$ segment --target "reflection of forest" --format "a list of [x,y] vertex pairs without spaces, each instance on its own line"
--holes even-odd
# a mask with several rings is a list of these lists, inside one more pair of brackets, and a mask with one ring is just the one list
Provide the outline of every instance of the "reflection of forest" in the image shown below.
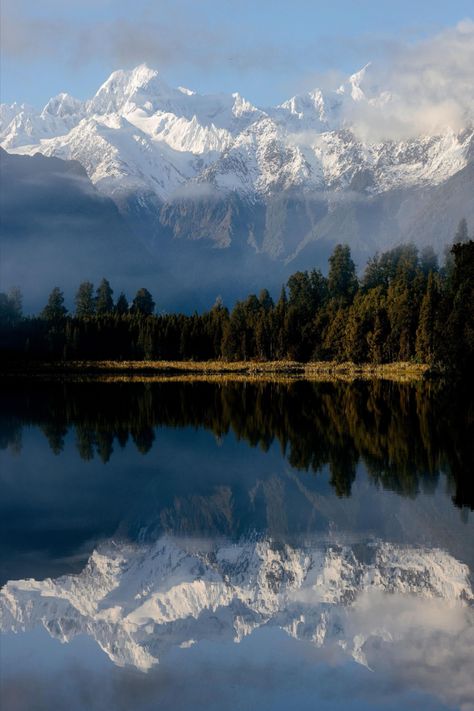
[[82,459],[91,459],[97,455],[105,462],[111,457],[115,444],[123,447],[131,437],[140,453],[146,454],[153,446],[156,426],[178,427],[190,426],[207,428],[219,437],[232,430],[238,438],[266,450],[276,440],[292,467],[317,472],[325,465],[329,466],[332,486],[339,496],[349,496],[359,460],[363,461],[371,479],[376,483],[404,495],[413,496],[420,490],[429,491],[435,487],[441,471],[446,474],[456,505],[474,507],[474,491],[472,471],[474,436],[474,404],[466,393],[447,391],[438,383],[402,384],[376,380],[351,383],[314,383],[299,381],[283,384],[253,382],[216,384],[202,382],[188,383],[4,383],[0,400],[0,447],[21,447],[21,432],[24,425],[38,425],[47,437],[51,449],[58,454],[63,450],[65,434],[73,427],[78,450]]

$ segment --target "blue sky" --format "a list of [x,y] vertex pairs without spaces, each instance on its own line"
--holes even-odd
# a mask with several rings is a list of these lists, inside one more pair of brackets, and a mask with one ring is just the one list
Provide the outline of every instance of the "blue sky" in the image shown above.
[[298,92],[320,84],[327,73],[351,73],[370,61],[382,64],[405,47],[434,36],[474,15],[473,0],[400,0],[396,3],[370,0],[233,0],[81,0],[2,0],[1,101],[24,101],[40,107],[51,96],[64,89],[81,99],[90,96],[114,69],[133,66],[145,61],[161,71],[170,84],[187,86],[202,92],[237,91],[258,104],[275,104]]

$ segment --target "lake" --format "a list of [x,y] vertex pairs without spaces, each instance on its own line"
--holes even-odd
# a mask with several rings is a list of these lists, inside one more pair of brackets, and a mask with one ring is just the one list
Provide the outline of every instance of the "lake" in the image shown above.
[[474,404],[466,389],[453,390],[435,382],[400,383],[377,380],[348,382],[193,380],[38,380],[3,380],[0,398],[1,697],[4,710],[137,711],[194,709],[327,710],[474,709],[474,484]]

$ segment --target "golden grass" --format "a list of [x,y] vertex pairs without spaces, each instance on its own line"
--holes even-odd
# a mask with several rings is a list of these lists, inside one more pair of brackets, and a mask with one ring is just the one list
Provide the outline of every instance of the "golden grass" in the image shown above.
[[95,379],[110,381],[167,381],[171,380],[188,381],[207,381],[211,382],[255,380],[287,382],[296,379],[319,380],[348,380],[372,378],[402,381],[409,381],[422,379],[430,369],[428,365],[400,362],[381,365],[327,362],[302,363],[291,361],[272,361],[268,362],[248,361],[229,362],[223,361],[114,361],[104,360],[102,361],[74,361],[13,364],[7,367],[0,368],[0,375],[37,375]]

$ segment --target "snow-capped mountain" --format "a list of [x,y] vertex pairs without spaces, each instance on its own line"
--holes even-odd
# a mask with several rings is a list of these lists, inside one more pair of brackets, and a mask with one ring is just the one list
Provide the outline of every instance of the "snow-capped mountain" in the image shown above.
[[441,550],[398,546],[384,542],[358,543],[354,546],[321,543],[301,546],[275,543],[268,539],[249,540],[234,544],[224,541],[194,542],[165,537],[151,544],[139,545],[107,543],[93,553],[82,573],[56,579],[11,581],[0,591],[0,629],[5,632],[19,632],[43,625],[53,637],[65,643],[81,633],[92,637],[114,663],[147,671],[172,647],[188,647],[208,638],[238,642],[262,626],[279,627],[293,637],[319,646],[334,645],[344,650],[359,663],[367,664],[363,646],[375,637],[390,642],[403,633],[389,614],[381,623],[380,615],[369,616],[368,628],[353,612],[368,595],[377,600],[403,596],[407,608],[417,600],[437,601],[448,608],[469,608],[474,602],[468,567]]
[[363,143],[350,131],[348,104],[379,102],[363,91],[367,68],[354,75],[336,91],[325,94],[318,89],[295,97],[272,109],[260,110],[237,94],[201,95],[187,89],[169,87],[156,71],[143,64],[132,71],[115,71],[89,101],[81,102],[64,93],[50,99],[39,115],[25,106],[2,106],[1,144],[5,149],[30,154],[36,152],[79,160],[86,168],[92,180],[107,193],[111,192],[111,178],[145,190],[153,190],[162,200],[170,199],[178,187],[191,179],[211,184],[221,190],[235,190],[253,199],[292,187],[307,190],[348,187],[355,175],[365,169],[372,173],[372,182],[366,188],[372,195],[397,186],[437,184],[466,166],[473,141],[473,130],[459,134],[449,128],[440,136],[416,138],[407,142]]
[[474,127],[468,119],[462,132],[447,125],[439,135],[425,135],[403,140],[371,140],[358,134],[352,118],[362,110],[391,105],[391,95],[373,85],[369,65],[332,91],[311,90],[271,108],[258,108],[238,94],[201,95],[186,88],[170,88],[158,72],[142,64],[131,71],[115,71],[90,100],[80,101],[63,92],[49,101],[41,112],[21,104],[2,105],[0,112],[0,145],[9,152],[52,156],[80,161],[97,190],[114,200],[130,225],[149,246],[165,245],[168,238],[203,239],[210,245],[224,248],[232,245],[251,254],[258,252],[287,263],[296,259],[313,265],[319,254],[337,241],[348,241],[356,255],[367,255],[401,241],[414,240],[421,245],[431,243],[439,250],[450,240],[460,217],[474,218],[472,167],[474,152]]

